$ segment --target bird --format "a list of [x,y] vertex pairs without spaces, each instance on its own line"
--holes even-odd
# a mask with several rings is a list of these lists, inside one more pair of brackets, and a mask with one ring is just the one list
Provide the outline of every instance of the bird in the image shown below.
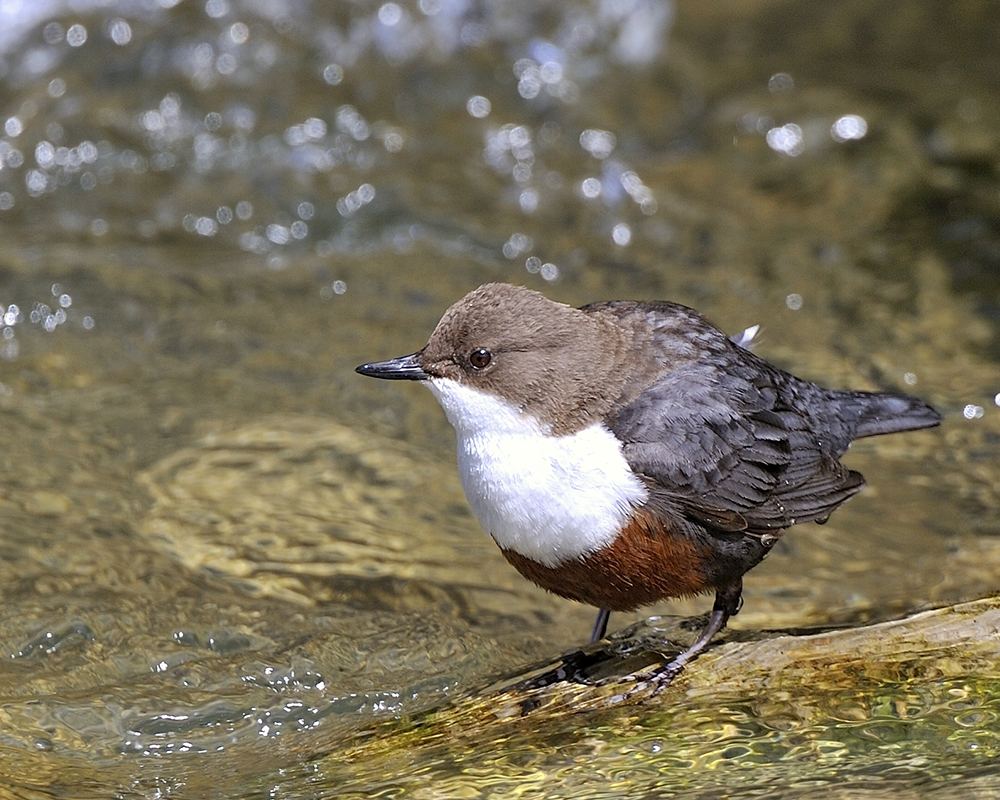
[[527,579],[557,595],[598,608],[591,643],[605,638],[611,612],[631,611],[664,599],[716,593],[712,610],[694,644],[654,671],[658,681],[669,681],[704,650],[742,606],[743,576],[766,556],[787,529],[802,522],[824,523],[833,511],[863,488],[865,478],[839,461],[854,439],[937,426],[942,416],[922,400],[900,393],[826,389],[775,367],[748,349],[757,326],[731,338],[690,307],[667,301],[603,301],[576,308],[521,286],[490,282],[468,293],[446,310],[424,347],[410,355],[359,365],[358,374],[382,379],[419,381],[430,389],[456,432],[459,477],[472,512],[511,565]]

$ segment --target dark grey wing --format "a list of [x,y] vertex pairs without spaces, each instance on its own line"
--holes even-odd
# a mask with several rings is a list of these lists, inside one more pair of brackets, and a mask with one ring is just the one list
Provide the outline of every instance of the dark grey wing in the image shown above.
[[663,325],[654,325],[653,343],[663,355],[665,368],[639,390],[626,388],[621,404],[608,416],[608,424],[623,443],[623,454],[633,470],[645,477],[653,498],[670,505],[711,528],[724,531],[775,532],[798,522],[821,520],[865,485],[861,475],[842,466],[822,442],[807,412],[786,401],[789,380],[816,389],[818,402],[822,391],[777,370],[733,343],[697,316],[678,327],[675,307],[660,304],[634,307],[630,313],[642,312],[646,321],[663,319]]

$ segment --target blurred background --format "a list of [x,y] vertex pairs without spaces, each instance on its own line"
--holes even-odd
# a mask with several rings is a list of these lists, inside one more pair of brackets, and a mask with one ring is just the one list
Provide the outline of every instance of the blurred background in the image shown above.
[[[376,774],[336,755],[384,722],[435,708],[584,642],[594,613],[531,587],[508,567],[468,511],[455,474],[452,432],[431,396],[420,387],[363,380],[354,365],[418,350],[448,304],[486,280],[524,284],[572,305],[610,298],[669,299],[696,307],[729,333],[759,323],[758,355],[825,386],[914,392],[944,412],[942,429],[857,443],[846,460],[870,485],[826,525],[795,528],[748,579],[737,631],[867,623],[994,592],[1000,560],[1000,11],[992,2],[697,0],[398,0],[0,0],[0,653],[0,778],[14,796],[138,796],[483,796],[544,773],[542,796],[581,796],[571,761],[550,760],[566,740],[542,736],[514,763],[501,746],[471,768],[428,754]],[[968,761],[892,774],[895,755],[880,761],[884,791],[947,777],[950,795],[978,796],[982,753],[969,748]],[[649,790],[671,767],[640,747],[651,773],[617,772],[633,751],[587,750],[589,768],[617,776],[609,797]],[[790,760],[764,781],[787,796],[812,796],[796,778],[824,762]],[[655,613],[693,615],[708,611],[710,597],[613,617],[613,629]],[[603,720],[617,742],[630,711]],[[946,713],[941,742],[965,728]],[[579,739],[602,736],[582,719]]]

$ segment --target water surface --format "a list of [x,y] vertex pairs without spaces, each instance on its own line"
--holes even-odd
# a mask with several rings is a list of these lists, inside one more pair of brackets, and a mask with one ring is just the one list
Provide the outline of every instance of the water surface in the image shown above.
[[[670,299],[696,306],[730,333],[761,323],[758,354],[827,386],[913,391],[945,413],[942,429],[857,443],[847,460],[870,484],[826,525],[795,528],[746,582],[746,607],[733,624],[735,638],[759,639],[765,630],[861,625],[992,593],[1000,557],[999,183],[998,16],[980,3],[629,2],[351,3],[145,2],[8,4],[0,48],[0,487],[0,641],[9,658],[0,674],[0,772],[7,790],[64,796],[307,797],[401,791],[479,796],[498,790],[545,797],[641,793],[713,796],[724,790],[792,797],[875,796],[926,785],[970,798],[998,789],[987,764],[996,712],[996,678],[980,660],[954,673],[884,674],[865,661],[857,674],[762,701],[755,688],[687,698],[682,691],[590,711],[567,686],[563,714],[534,711],[507,740],[486,722],[506,713],[482,688],[546,662],[585,639],[593,613],[528,586],[507,565],[468,512],[454,472],[453,433],[422,387],[361,380],[354,365],[418,349],[447,305],[485,280],[523,283],[571,304],[611,298]],[[648,609],[668,616],[704,613],[708,598]],[[646,614],[615,616],[619,628]]]

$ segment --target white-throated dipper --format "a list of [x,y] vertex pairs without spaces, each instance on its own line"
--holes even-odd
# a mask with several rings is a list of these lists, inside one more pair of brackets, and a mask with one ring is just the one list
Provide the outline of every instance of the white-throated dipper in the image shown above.
[[495,283],[476,288],[446,311],[424,348],[413,354],[356,368],[371,377],[425,381],[456,430],[460,479],[473,513],[517,571],[546,590],[600,608],[591,641],[604,637],[610,612],[630,610],[664,599],[715,591],[713,614],[693,645],[656,672],[662,680],[675,676],[740,609],[743,575],[762,560],[785,529],[799,522],[821,522],[865,485],[862,475],[843,466],[838,460],[855,438],[937,426],[941,416],[924,402],[903,394],[827,390],[774,367],[745,348],[745,337],[730,339],[691,308],[668,302],[610,301],[574,308],[522,287]]

